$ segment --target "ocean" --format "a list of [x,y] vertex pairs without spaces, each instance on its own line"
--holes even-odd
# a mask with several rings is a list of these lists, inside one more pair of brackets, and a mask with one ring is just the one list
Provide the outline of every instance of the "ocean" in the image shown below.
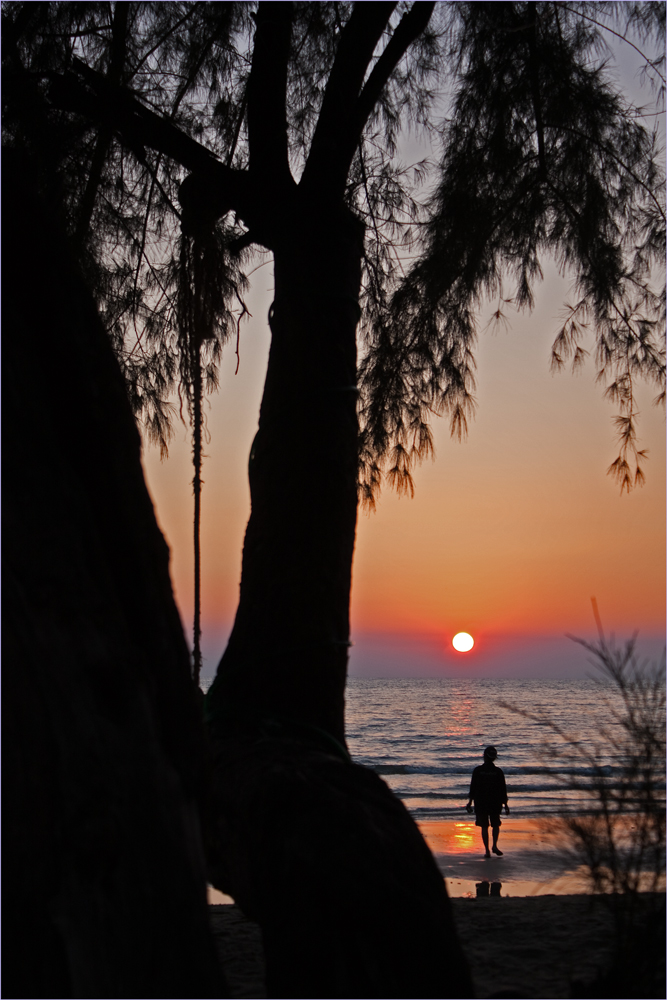
[[[575,786],[593,772],[585,757],[603,767],[611,782],[620,768],[608,741],[599,739],[601,726],[612,732],[617,726],[612,713],[621,706],[616,689],[595,680],[473,679],[372,679],[350,678],[346,690],[346,726],[348,747],[353,760],[379,773],[418,822],[460,818],[467,799],[472,771],[482,760],[483,749],[490,744],[498,748],[497,764],[505,774],[512,813],[525,818],[580,811],[586,805]],[[557,756],[565,744],[545,725],[520,713],[547,718],[576,741],[576,760],[565,763]],[[212,682],[206,679],[201,684],[206,691]]]
[[[593,804],[575,786],[593,772],[593,765],[602,767],[612,785],[621,765],[609,741],[601,738],[599,728],[619,732],[613,713],[621,707],[619,695],[611,686],[593,680],[463,679],[349,679],[346,693],[347,743],[353,759],[380,774],[418,822],[452,896],[474,896],[495,882],[495,894],[511,895],[582,892],[588,888],[585,870],[562,851],[559,842],[549,834],[549,816],[588,812]],[[485,859],[474,817],[465,811],[472,771],[482,760],[483,749],[491,743],[498,749],[497,764],[505,773],[511,814],[502,816],[501,844],[504,856]],[[573,757],[565,762],[559,752],[567,745],[546,724],[529,716],[540,716],[553,722],[575,744]]]
[[[616,690],[592,680],[522,680],[444,679],[350,679],[347,690],[347,737],[352,759],[378,772],[419,822],[463,818],[473,768],[482,762],[482,750],[491,743],[498,749],[497,764],[505,774],[512,815],[525,818],[579,811],[586,805],[575,785],[591,773],[593,762],[603,766],[611,781],[620,764],[612,755],[612,748],[600,739],[599,727],[616,728],[612,709],[620,706]],[[545,725],[521,713],[545,716],[577,742],[576,758],[565,763],[555,755],[565,743]]]

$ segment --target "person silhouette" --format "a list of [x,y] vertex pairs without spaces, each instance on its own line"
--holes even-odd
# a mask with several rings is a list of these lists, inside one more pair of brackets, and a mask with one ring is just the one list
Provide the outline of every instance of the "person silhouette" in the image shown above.
[[480,827],[486,858],[490,857],[488,830],[490,824],[492,830],[492,852],[500,857],[504,853],[497,847],[500,825],[501,827],[500,813],[503,806],[506,814],[510,814],[505,778],[502,770],[494,765],[494,761],[499,754],[494,746],[489,746],[483,751],[484,762],[474,769],[470,785],[469,800],[466,806],[468,813],[473,813],[472,801],[476,815],[475,825]]

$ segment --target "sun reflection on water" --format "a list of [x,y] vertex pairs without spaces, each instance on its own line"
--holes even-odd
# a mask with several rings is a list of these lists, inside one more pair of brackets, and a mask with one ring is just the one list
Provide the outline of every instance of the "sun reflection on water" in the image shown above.
[[449,737],[468,735],[472,730],[472,722],[471,718],[472,710],[472,699],[463,697],[457,701],[452,702],[448,707],[450,716],[446,721],[444,728]]
[[470,822],[457,822],[454,824],[456,831],[454,837],[457,849],[469,850],[473,847],[474,841],[475,826]]
[[450,854],[467,855],[471,853],[478,854],[480,850],[479,835],[473,821],[459,821],[461,822],[420,823],[420,828],[431,849],[437,854]]

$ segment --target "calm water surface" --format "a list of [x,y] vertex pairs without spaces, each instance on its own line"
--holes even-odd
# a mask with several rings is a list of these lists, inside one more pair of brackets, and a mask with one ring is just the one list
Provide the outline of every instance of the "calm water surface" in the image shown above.
[[545,715],[573,737],[583,752],[593,754],[612,778],[617,768],[608,746],[600,749],[599,724],[614,729],[612,709],[618,703],[616,693],[593,680],[561,681],[538,680],[350,679],[347,691],[347,742],[354,760],[379,772],[418,821],[459,818],[467,797],[472,769],[482,761],[482,749],[492,743],[499,751],[497,763],[506,775],[510,805],[515,816],[533,817],[553,812],[580,811],[583,802],[570,784],[590,771],[584,760],[568,765],[556,761],[551,752],[563,744],[546,726],[501,706],[504,702],[523,712]]

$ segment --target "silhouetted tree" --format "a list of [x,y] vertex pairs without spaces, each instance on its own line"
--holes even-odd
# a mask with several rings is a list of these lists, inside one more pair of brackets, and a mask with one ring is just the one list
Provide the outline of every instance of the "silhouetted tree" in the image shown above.
[[227,995],[208,926],[204,857],[198,812],[206,770],[206,748],[182,630],[169,579],[167,547],[158,527],[142,474],[139,437],[118,364],[60,227],[43,202],[29,162],[14,149],[3,154],[3,444],[3,835],[7,863],[3,879],[3,996],[18,998],[92,997],[217,997]]
[[[126,147],[118,142],[109,119],[99,127],[77,116],[48,113],[40,82],[80,57],[101,72],[110,85],[127,85],[149,92],[151,101],[159,100],[168,119],[192,130],[200,119],[191,100],[210,67],[212,47],[215,51],[215,72],[224,74],[224,46],[231,26],[237,24],[245,5],[216,5],[68,3],[18,4],[3,4],[3,133],[5,140],[29,149],[48,187],[59,177],[58,197],[65,206],[64,221],[117,353],[135,413],[140,414],[148,437],[166,454],[174,408],[169,396],[178,382],[181,410],[185,402],[193,427],[196,562],[195,587],[198,592],[199,511],[203,391],[216,389],[221,346],[236,326],[223,303],[245,287],[235,263],[239,254],[227,249],[235,231],[221,222],[210,232],[191,226],[179,235],[177,202],[178,174],[161,155],[142,152],[140,139]],[[199,626],[197,612],[194,630],[195,675],[198,682]],[[217,280],[193,288],[203,275],[214,273]],[[202,258],[202,238],[207,246]]]
[[[253,500],[238,620],[211,701],[227,686],[240,684],[234,662],[256,663],[239,671],[264,692],[273,715],[284,697],[288,716],[302,716],[343,738],[342,701],[348,635],[347,602],[356,505],[357,432],[356,387],[361,388],[363,496],[371,502],[385,470],[398,489],[411,489],[411,465],[432,450],[428,414],[450,410],[453,432],[463,433],[472,405],[476,306],[484,295],[503,295],[501,277],[516,278],[515,303],[530,307],[544,253],[552,253],[575,278],[578,296],[554,346],[554,365],[583,361],[582,331],[593,324],[602,378],[608,377],[607,393],[618,401],[622,452],[612,468],[625,488],[641,480],[632,385],[638,375],[663,383],[663,297],[650,286],[650,268],[663,254],[664,211],[654,137],[593,58],[605,27],[630,32],[639,45],[664,30],[664,4],[299,4],[31,4],[4,4],[8,136],[49,157],[65,184],[69,222],[148,434],[167,446],[170,390],[179,376],[199,436],[201,390],[214,387],[221,345],[236,329],[232,308],[244,285],[238,267],[251,244],[274,254],[277,286],[271,323],[280,326],[279,300],[299,302],[308,343],[283,360],[283,337],[276,335],[252,464]],[[442,152],[439,166],[430,164],[435,190],[420,214],[413,182],[394,154],[406,127],[430,130]],[[184,317],[182,288],[194,285],[195,254],[182,254],[177,222],[219,248],[211,264],[202,330]],[[406,278],[397,282],[395,256],[402,239],[419,253]],[[444,83],[453,90],[450,117],[439,124],[435,99]],[[355,330],[360,316],[364,349],[357,382]],[[299,447],[275,448],[267,442],[290,440],[296,426],[303,436]],[[660,86],[663,60],[646,61],[646,72]],[[292,636],[282,657],[271,637]],[[245,625],[249,604],[266,620]],[[314,322],[331,325],[331,332],[311,333]],[[289,694],[284,677],[299,673]],[[325,300],[344,312],[335,319]],[[282,471],[274,476],[269,450]]]
[[[653,138],[595,60],[605,24],[647,41],[664,31],[664,4],[595,3],[281,3],[246,4],[84,4],[6,4],[7,140],[39,152],[61,179],[69,223],[129,384],[135,408],[163,444],[168,436],[168,391],[180,374],[197,432],[202,385],[214,382],[219,347],[232,330],[244,255],[252,245],[274,254],[275,286],[267,378],[249,470],[253,508],[244,544],[240,602],[232,634],[207,701],[209,727],[218,748],[211,824],[213,873],[263,922],[273,996],[341,995],[363,982],[363,995],[465,996],[470,988],[455,945],[441,881],[411,821],[380,783],[348,762],[344,742],[344,691],[349,640],[349,598],[360,467],[362,495],[372,501],[385,471],[396,486],[409,489],[411,464],[431,450],[428,412],[450,410],[455,432],[462,432],[473,401],[474,310],[484,294],[499,294],[503,273],[517,277],[516,303],[530,307],[543,253],[553,253],[574,276],[580,295],[556,343],[554,361],[581,361],[580,329],[587,318],[594,322],[601,370],[612,379],[607,391],[622,404],[623,452],[617,468],[624,486],[642,477],[631,465],[635,436],[632,385],[637,375],[664,380],[663,299],[652,291],[649,268],[664,254],[662,191]],[[402,131],[410,126],[431,131],[440,155],[428,204],[417,205],[414,185],[395,155]],[[363,927],[385,912],[389,954],[398,955],[409,932],[423,979],[408,986],[409,970],[363,952]],[[306,818],[314,819],[332,869],[318,892],[321,870]],[[397,277],[396,254],[402,240],[418,258],[404,279]],[[450,119],[439,125],[436,99],[445,82],[453,91]],[[413,895],[425,916],[410,927],[400,909]],[[216,249],[217,288],[203,262]],[[438,933],[450,936],[450,955],[437,955]],[[364,909],[369,884],[375,892],[372,914]],[[661,81],[660,59],[646,69]],[[275,912],[279,893],[290,911]],[[357,363],[357,327],[364,351]]]

